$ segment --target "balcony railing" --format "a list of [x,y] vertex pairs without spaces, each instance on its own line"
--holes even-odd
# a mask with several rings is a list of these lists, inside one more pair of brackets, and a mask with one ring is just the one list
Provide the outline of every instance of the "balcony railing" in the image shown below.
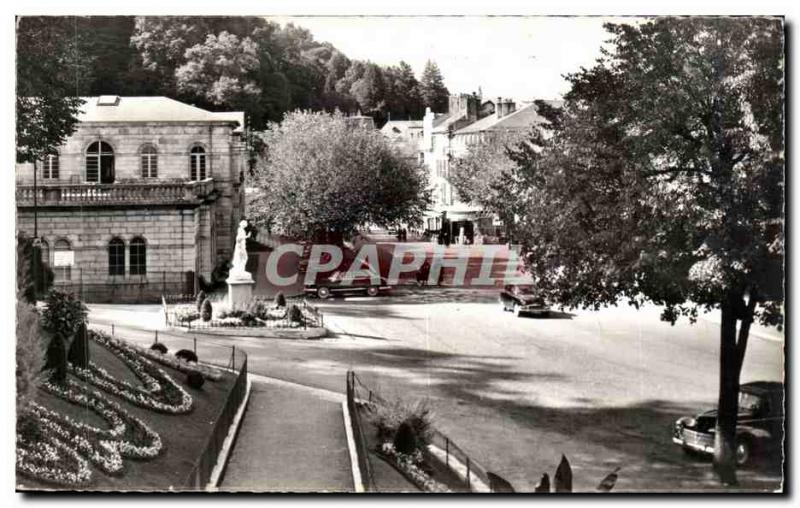
[[33,185],[16,185],[16,200],[18,206],[33,206],[35,193],[38,206],[81,206],[121,204],[164,204],[197,203],[208,197],[214,190],[213,178],[197,182],[179,181],[159,181],[143,183],[85,184],[48,184],[38,186],[35,191]]

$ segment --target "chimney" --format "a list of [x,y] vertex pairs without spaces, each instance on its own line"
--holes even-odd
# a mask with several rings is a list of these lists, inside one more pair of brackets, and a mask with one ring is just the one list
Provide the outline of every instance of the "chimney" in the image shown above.
[[503,117],[505,113],[504,110],[504,103],[502,98],[501,97],[497,97],[495,104],[495,114],[497,119],[499,119]]
[[505,115],[511,114],[512,113],[516,111],[516,107],[515,102],[510,99],[507,99],[506,107],[506,111]]

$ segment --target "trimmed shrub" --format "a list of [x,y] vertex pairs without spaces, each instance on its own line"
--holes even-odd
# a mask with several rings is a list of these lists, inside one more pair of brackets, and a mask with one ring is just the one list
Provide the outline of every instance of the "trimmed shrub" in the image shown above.
[[205,291],[201,290],[196,296],[196,308],[198,313],[201,313],[202,310],[202,306],[204,302],[207,298]]
[[286,307],[287,305],[286,299],[284,294],[282,293],[284,292],[278,292],[275,297],[275,298],[274,302],[276,307]]
[[177,307],[174,311],[174,316],[175,320],[179,323],[184,323],[194,321],[200,317],[200,313],[192,306],[183,306]]
[[82,323],[79,327],[72,341],[68,355],[68,361],[76,367],[85,369],[89,367],[90,354],[86,324]]
[[408,424],[414,433],[417,444],[420,448],[424,448],[430,441],[433,415],[426,400],[421,400],[411,403],[406,403],[399,399],[376,405],[370,415],[370,419],[376,427],[378,437],[381,442],[393,441],[400,427],[404,423]]
[[409,455],[413,454],[418,448],[418,444],[414,429],[408,421],[404,421],[399,426],[395,435],[393,442],[394,447],[397,452]]
[[155,343],[150,346],[150,350],[156,351],[162,354],[166,354],[168,352],[168,348],[162,343]]
[[248,303],[247,312],[259,318],[264,320],[269,319],[269,312],[270,308],[267,302],[261,299],[254,299]]
[[49,380],[56,384],[65,384],[67,376],[67,356],[64,341],[60,334],[52,334],[46,353],[46,364],[43,370],[50,371]]
[[46,379],[46,375],[42,372],[45,366],[45,356],[47,345],[39,320],[39,316],[32,305],[26,304],[22,299],[18,297],[16,311],[16,406],[18,415],[26,414],[31,402],[35,401],[38,393],[38,386]]
[[175,353],[175,356],[180,359],[182,359],[188,362],[192,362],[197,363],[198,359],[197,355],[193,351],[185,349],[181,349]]
[[212,305],[208,297],[203,301],[200,315],[201,319],[206,322],[210,321],[212,318]]
[[304,319],[302,312],[298,306],[293,304],[288,309],[288,313],[287,315],[290,322],[302,323]]
[[79,300],[71,293],[66,293],[53,289],[48,292],[46,299],[46,307],[42,313],[42,318],[43,326],[48,332],[59,335],[64,339],[70,339],[77,331],[80,325],[85,323],[88,310],[83,303]]
[[200,372],[192,371],[187,374],[187,385],[194,389],[201,389],[205,381],[204,376]]

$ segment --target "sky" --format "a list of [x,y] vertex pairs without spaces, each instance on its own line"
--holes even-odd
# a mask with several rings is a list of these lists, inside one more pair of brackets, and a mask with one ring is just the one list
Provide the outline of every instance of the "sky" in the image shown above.
[[[484,97],[509,97],[521,100],[542,99],[557,99],[569,89],[563,75],[592,65],[599,56],[601,46],[610,36],[601,26],[607,21],[624,21],[620,18],[582,17],[509,17],[491,16],[401,17],[269,17],[281,23],[291,22],[309,29],[317,40],[330,42],[350,58],[369,60],[382,65],[391,65],[403,60],[410,64],[419,78],[428,59],[435,61],[441,70],[450,93],[483,91]],[[626,18],[626,22],[635,22],[635,18]]]

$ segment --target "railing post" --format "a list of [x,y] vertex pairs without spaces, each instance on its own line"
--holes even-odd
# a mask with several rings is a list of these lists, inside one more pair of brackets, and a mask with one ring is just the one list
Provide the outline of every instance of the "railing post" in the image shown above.
[[155,330],[154,339],[154,341],[157,345],[158,341],[158,330]]
[[467,472],[466,476],[467,482],[467,488],[471,490],[470,469],[470,459],[468,455],[466,458],[466,464]]
[[449,438],[445,437],[446,445],[446,465],[449,469]]
[[112,338],[115,334],[115,326],[112,322],[111,326],[111,330]]
[[232,346],[232,359],[231,361],[232,365],[232,369],[235,369],[235,346]]
[[197,336],[193,337],[193,350],[196,356],[197,351],[196,344],[197,346],[197,341],[196,337]]

